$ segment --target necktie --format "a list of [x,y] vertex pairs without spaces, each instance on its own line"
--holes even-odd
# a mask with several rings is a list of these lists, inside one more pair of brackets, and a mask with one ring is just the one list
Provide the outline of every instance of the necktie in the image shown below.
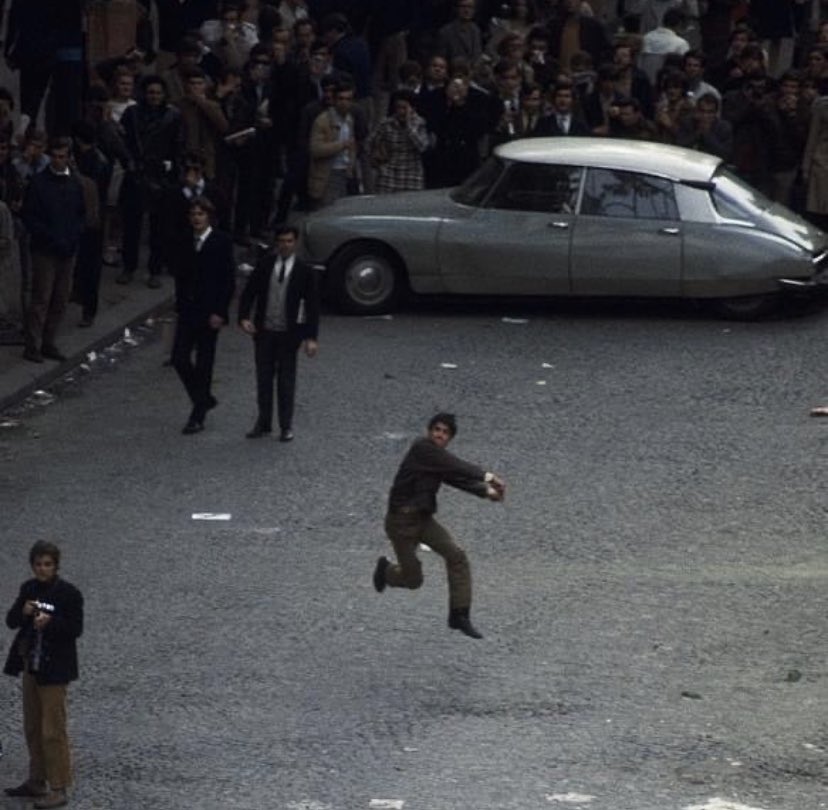
[[283,284],[285,273],[285,267],[286,263],[284,259],[279,259],[279,271],[278,280],[279,284]]
[[199,252],[201,243],[201,237],[197,235],[194,239],[194,248],[195,252]]

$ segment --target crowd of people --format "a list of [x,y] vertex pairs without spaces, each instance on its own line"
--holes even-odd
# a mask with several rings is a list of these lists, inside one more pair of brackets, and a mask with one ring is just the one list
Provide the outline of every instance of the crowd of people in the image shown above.
[[[28,361],[62,357],[53,337],[71,297],[81,305],[80,327],[94,322],[101,270],[108,266],[124,286],[141,276],[150,287],[162,286],[164,271],[173,273],[190,238],[188,211],[192,198],[208,198],[215,209],[215,224],[242,245],[268,238],[299,211],[311,211],[348,194],[384,193],[459,185],[497,145],[513,139],[540,136],[593,136],[656,140],[717,154],[760,191],[804,213],[819,225],[828,225],[828,22],[821,22],[821,0],[399,0],[68,0],[10,0],[4,43],[7,64],[19,74],[19,95],[0,87],[0,275],[18,280]],[[8,284],[0,286],[0,312],[10,308]],[[35,181],[48,168],[52,182]]]

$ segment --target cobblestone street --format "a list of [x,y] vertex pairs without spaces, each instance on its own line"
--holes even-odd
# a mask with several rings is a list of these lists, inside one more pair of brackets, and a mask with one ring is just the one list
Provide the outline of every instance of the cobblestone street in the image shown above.
[[[531,810],[578,807],[594,810],[815,810],[827,806],[826,649],[825,452],[828,425],[806,415],[827,396],[824,315],[744,325],[645,308],[454,305],[452,309],[425,304],[388,319],[323,318],[320,357],[300,363],[294,443],[244,439],[256,416],[252,348],[232,329],[220,337],[214,391],[221,402],[198,437],[180,436],[189,409],[159,334],[126,352],[123,359],[0,429],[0,602],[5,612],[27,574],[26,553],[35,538],[52,538],[64,548],[64,573],[86,595],[86,631],[80,642],[81,679],[70,688],[70,725],[78,772],[72,807],[108,810],[262,810]],[[457,412],[460,429],[452,450],[505,476],[510,490],[503,506],[443,488],[440,518],[470,554],[475,590],[473,615],[485,638],[477,643],[446,628],[446,578],[438,557],[424,550],[425,585],[418,591],[373,592],[370,576],[376,556],[389,552],[382,528],[387,488],[407,445],[438,408]],[[0,681],[0,774],[5,786],[26,777],[18,683]]]

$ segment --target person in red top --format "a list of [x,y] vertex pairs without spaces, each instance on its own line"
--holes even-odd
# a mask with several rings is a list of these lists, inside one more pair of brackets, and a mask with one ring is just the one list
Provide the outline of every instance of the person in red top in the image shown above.
[[391,487],[385,529],[397,557],[397,564],[392,564],[384,555],[377,560],[373,576],[373,585],[379,593],[387,586],[418,589],[423,583],[422,565],[416,554],[419,544],[424,543],[444,559],[448,575],[449,595],[448,626],[476,639],[483,638],[470,621],[471,589],[471,575],[466,552],[456,544],[448,531],[434,519],[437,508],[436,495],[442,482],[493,501],[502,501],[505,493],[505,484],[498,476],[451,454],[446,448],[458,431],[454,414],[438,413],[429,421],[426,435],[414,441],[401,463]]

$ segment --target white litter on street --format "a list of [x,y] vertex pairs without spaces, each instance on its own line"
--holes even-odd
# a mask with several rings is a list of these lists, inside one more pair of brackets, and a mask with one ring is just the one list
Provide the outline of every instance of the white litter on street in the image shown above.
[[552,364],[545,362],[544,361],[541,365],[542,368],[547,369],[552,369],[556,367]]
[[205,512],[201,513],[192,513],[192,520],[215,521],[227,521],[231,520],[231,513],[220,513]]
[[404,806],[404,800],[396,799],[371,799],[369,803],[369,808],[374,808],[388,810],[402,810]]
[[406,438],[406,434],[401,432],[391,432],[385,431],[381,436],[381,438],[389,440],[400,440]]
[[539,380],[535,383],[540,386],[545,386],[547,383],[547,381],[545,380]]
[[440,364],[442,368],[450,369],[454,369],[458,368],[457,364],[444,362]]
[[508,317],[504,317],[501,319],[503,323],[516,324],[526,324],[529,322],[528,319]]
[[390,314],[384,314],[380,315],[373,315],[363,316],[363,319],[368,320],[393,320],[393,316]]
[[582,794],[574,792],[569,792],[564,794],[547,794],[546,800],[550,802],[556,802],[572,804],[587,804],[592,802],[595,798],[595,796],[588,794]]
[[683,810],[766,810],[766,809],[729,801],[720,798],[714,797],[706,803],[702,805],[696,805],[688,806]]

